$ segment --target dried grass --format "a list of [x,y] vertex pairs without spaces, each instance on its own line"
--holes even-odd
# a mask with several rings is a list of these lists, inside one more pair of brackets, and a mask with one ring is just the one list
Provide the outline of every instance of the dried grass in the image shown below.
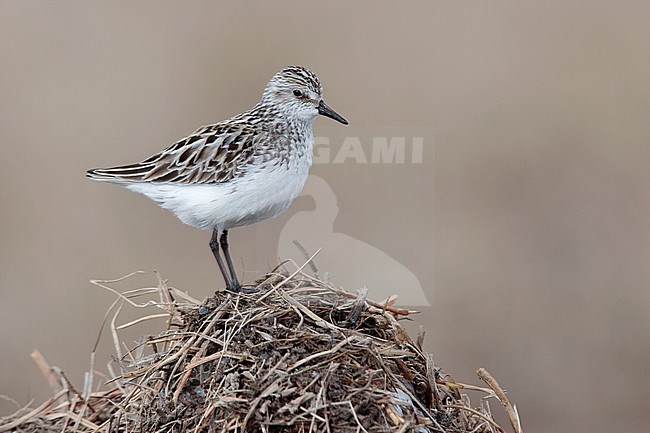
[[[380,303],[368,300],[364,289],[353,295],[302,272],[305,265],[292,274],[276,271],[257,283],[255,292],[248,294],[217,293],[201,303],[159,279],[159,286],[120,293],[110,287],[115,281],[93,281],[96,285],[116,294],[116,300],[104,319],[115,343],[115,361],[109,365],[109,377],[98,378],[91,353],[91,367],[82,390],[75,389],[59,369],[51,367],[37,351],[32,357],[52,385],[59,389],[51,399],[35,409],[25,408],[0,421],[1,432],[205,432],[505,432],[494,419],[488,403],[492,398],[504,405],[515,433],[522,432],[517,413],[496,381],[483,368],[478,372],[489,388],[456,383],[435,364],[432,356],[422,350],[423,333],[414,342],[398,320],[415,312],[395,307],[393,298]],[[119,332],[148,320],[166,318],[166,327],[160,334],[144,338],[134,347],[124,348]],[[163,311],[126,323],[118,325],[120,312],[126,305],[137,308],[156,306]],[[467,391],[480,393],[479,406],[471,406]],[[101,381],[101,391],[91,391]]]

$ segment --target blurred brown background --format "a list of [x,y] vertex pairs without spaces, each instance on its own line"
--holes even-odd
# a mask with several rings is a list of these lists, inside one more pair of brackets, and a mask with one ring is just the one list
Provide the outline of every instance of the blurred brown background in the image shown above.
[[[52,393],[28,356],[35,347],[80,387],[100,323],[114,296],[88,284],[91,278],[116,278],[140,269],[149,272],[121,284],[122,290],[156,284],[153,269],[199,299],[223,285],[207,245],[209,233],[186,227],[145,198],[114,186],[92,183],[83,177],[87,168],[139,161],[205,124],[224,119],[256,104],[267,80],[286,64],[302,64],[314,70],[324,83],[326,101],[351,121],[347,128],[322,118],[315,122],[315,135],[329,136],[332,153],[346,136],[424,136],[423,163],[363,164],[353,160],[315,165],[313,173],[326,181],[340,210],[323,243],[335,232],[389,255],[417,278],[430,304],[416,320],[427,330],[426,345],[440,364],[459,381],[477,383],[474,371],[483,365],[498,378],[518,405],[527,432],[646,432],[650,423],[650,170],[650,3],[643,1],[598,2],[446,1],[394,4],[390,2],[172,2],[4,1],[0,3],[0,246],[0,391],[24,404],[33,398],[40,402]],[[232,232],[234,254],[249,281],[276,264],[281,231],[289,220],[318,206],[303,197],[282,218]],[[104,338],[97,368],[102,371],[112,347]],[[0,400],[0,414],[13,412],[14,404]],[[373,265],[360,256],[357,265],[373,273]]]

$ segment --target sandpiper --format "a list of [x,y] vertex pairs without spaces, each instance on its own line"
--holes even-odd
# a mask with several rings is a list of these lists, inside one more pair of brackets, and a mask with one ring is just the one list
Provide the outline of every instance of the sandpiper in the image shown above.
[[[274,217],[288,208],[303,187],[312,164],[313,122],[318,115],[324,115],[344,124],[349,123],[323,102],[321,83],[314,73],[301,66],[288,66],[273,76],[264,90],[260,102],[251,109],[219,123],[204,126],[160,152],[140,162],[116,167],[89,170],[86,175],[94,180],[111,182],[145,195],[171,211],[185,224],[202,229],[212,229],[210,246],[229,291],[240,291],[242,287],[237,277],[228,246],[228,229],[252,224]],[[226,263],[220,253],[220,246]]]

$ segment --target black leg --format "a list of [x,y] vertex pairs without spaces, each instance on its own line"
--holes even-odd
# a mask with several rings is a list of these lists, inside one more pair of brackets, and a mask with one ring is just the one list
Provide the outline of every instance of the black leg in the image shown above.
[[214,228],[210,243],[210,247],[212,251],[220,269],[228,290],[234,290],[233,286],[223,261],[220,254],[219,248],[218,235],[219,235],[218,231]]
[[230,272],[232,287],[235,291],[241,291],[241,285],[238,280],[231,256],[229,251],[228,236],[228,230],[223,230],[220,239],[221,249],[222,249]]

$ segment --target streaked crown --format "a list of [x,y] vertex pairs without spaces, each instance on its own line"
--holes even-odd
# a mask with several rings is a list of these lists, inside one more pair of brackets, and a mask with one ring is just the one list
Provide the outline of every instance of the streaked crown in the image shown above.
[[268,87],[285,88],[306,87],[317,95],[322,96],[322,86],[317,76],[309,70],[300,66],[287,66],[273,76],[269,83]]

